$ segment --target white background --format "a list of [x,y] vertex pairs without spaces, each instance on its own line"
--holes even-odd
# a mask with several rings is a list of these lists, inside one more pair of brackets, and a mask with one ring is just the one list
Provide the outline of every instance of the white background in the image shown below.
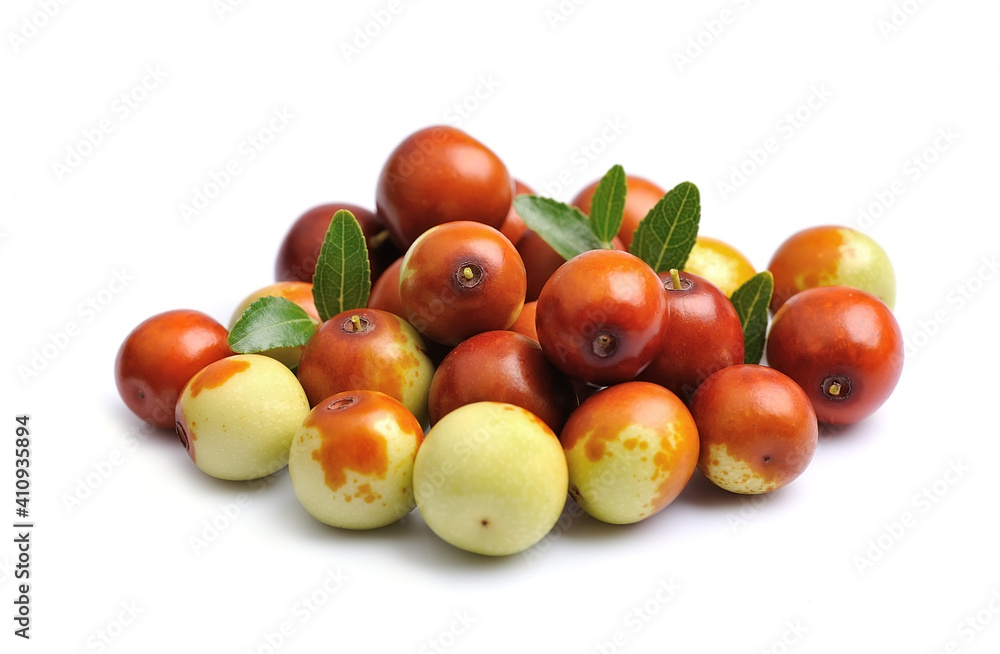
[[[4,283],[0,490],[0,590],[4,651],[422,652],[655,652],[996,652],[1000,646],[1000,568],[998,552],[996,384],[998,100],[1000,6],[990,2],[861,1],[569,2],[541,2],[241,2],[230,12],[211,0],[159,3],[6,1],[0,14],[0,153],[0,278]],[[562,201],[617,163],[666,187],[692,180],[702,191],[702,233],[722,238],[745,252],[760,270],[786,235],[809,226],[834,222],[863,228],[890,252],[899,283],[896,313],[910,347],[901,383],[880,412],[852,428],[825,432],[811,467],[794,484],[756,502],[716,490],[697,474],[677,502],[646,523],[618,528],[573,515],[531,555],[492,559],[465,554],[436,539],[415,513],[400,524],[370,533],[346,533],[319,525],[298,506],[285,472],[265,486],[215,481],[195,469],[171,433],[147,433],[117,397],[111,367],[120,342],[135,325],[156,312],[187,306],[225,321],[244,295],[271,282],[276,248],[292,220],[316,203],[346,201],[373,207],[376,176],[392,147],[417,128],[446,121],[460,126],[497,151],[517,178]],[[14,638],[14,416],[27,413],[32,427],[32,640]],[[240,171],[198,215],[184,221],[181,210],[233,159]],[[278,111],[291,117],[251,161],[246,146]],[[22,372],[54,337],[66,346],[26,380]],[[745,163],[769,138],[779,146],[762,164]],[[742,164],[752,174],[728,193],[721,187]],[[353,53],[344,52],[366,26],[374,35]],[[93,148],[84,139],[102,124],[111,128]],[[126,113],[122,93],[140,99]]]

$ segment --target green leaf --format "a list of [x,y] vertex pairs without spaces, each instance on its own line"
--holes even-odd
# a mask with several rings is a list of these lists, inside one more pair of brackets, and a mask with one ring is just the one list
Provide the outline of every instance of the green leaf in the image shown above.
[[604,244],[593,232],[586,215],[576,208],[549,198],[523,194],[515,198],[513,206],[529,229],[535,232],[562,257],[568,260],[586,251],[604,248]]
[[274,296],[264,296],[250,304],[230,331],[228,338],[228,344],[233,351],[239,353],[255,353],[281,347],[294,347],[304,345],[315,333],[317,325],[305,310],[295,303],[286,298]]
[[609,247],[613,238],[617,235],[622,223],[627,191],[626,177],[623,167],[616,164],[605,175],[599,182],[592,197],[589,219],[591,228],[595,235],[604,243],[605,247]]
[[689,182],[683,182],[665,194],[640,222],[634,233],[630,248],[632,254],[644,260],[658,273],[673,269],[682,270],[695,243],[700,217],[700,195],[696,186]]
[[770,300],[773,292],[774,285],[772,273],[764,270],[748,280],[733,292],[731,300],[741,321],[745,346],[745,352],[744,363],[758,364],[761,360],[764,350]]
[[318,257],[313,280],[313,296],[320,318],[324,321],[341,312],[366,306],[371,289],[370,268],[364,234],[355,216],[348,210],[339,210],[334,215],[327,231]]

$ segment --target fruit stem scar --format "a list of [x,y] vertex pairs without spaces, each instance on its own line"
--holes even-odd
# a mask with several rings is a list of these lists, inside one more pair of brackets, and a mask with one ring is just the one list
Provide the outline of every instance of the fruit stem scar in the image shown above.
[[358,333],[367,330],[370,324],[367,318],[357,314],[352,314],[343,325],[343,330],[348,333]]
[[613,355],[617,348],[617,340],[613,333],[601,332],[595,336],[592,342],[592,351],[597,357],[605,358]]
[[475,263],[469,263],[461,264],[456,272],[456,279],[460,287],[468,288],[472,288],[478,285],[483,280],[483,271],[481,267]]
[[835,375],[825,378],[821,385],[822,392],[827,399],[838,401],[846,400],[851,395],[852,389],[852,385],[850,379],[841,375]]

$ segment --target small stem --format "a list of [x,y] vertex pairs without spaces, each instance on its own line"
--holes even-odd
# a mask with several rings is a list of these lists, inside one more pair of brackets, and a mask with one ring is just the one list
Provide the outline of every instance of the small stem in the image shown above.
[[672,282],[672,286],[674,290],[682,290],[681,280],[680,279],[678,270],[672,267],[669,272],[670,272]]
[[356,314],[351,316],[350,320],[354,327],[354,331],[360,331],[362,327],[361,322],[361,318]]
[[390,238],[390,232],[386,229],[384,229],[370,237],[367,241],[367,248],[372,249],[379,247],[383,243]]
[[472,280],[474,277],[474,271],[469,266],[465,266],[462,271],[462,274],[466,280]]
[[828,386],[827,391],[830,395],[835,397],[840,395],[841,388],[840,383],[834,382]]

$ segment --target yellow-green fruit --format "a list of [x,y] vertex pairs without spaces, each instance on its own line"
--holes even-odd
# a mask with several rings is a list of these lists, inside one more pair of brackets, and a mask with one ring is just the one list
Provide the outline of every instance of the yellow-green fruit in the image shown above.
[[684,270],[705,278],[717,287],[727,296],[731,296],[734,291],[757,273],[747,257],[730,245],[720,240],[699,235],[684,265]]
[[634,381],[608,387],[587,399],[571,416],[561,434],[569,469],[570,493],[584,511],[596,519],[613,524],[631,524],[648,518],[662,510],[676,498],[690,480],[698,461],[699,439],[695,422],[685,405],[674,393],[656,384]]
[[501,556],[521,552],[541,540],[558,520],[567,498],[568,475],[565,457],[558,439],[545,423],[528,411],[515,405],[493,402],[479,402],[462,406],[446,415],[431,428],[418,452],[414,468],[414,490],[417,505],[426,523],[439,537],[458,548],[479,554]]
[[273,473],[287,465],[292,437],[310,410],[307,398],[295,375],[284,365],[272,358],[254,354],[228,356],[200,370],[185,386],[179,398],[175,412],[177,433],[192,459],[201,470],[214,477],[230,480],[249,480],[263,477]]
[[385,394],[374,391],[355,391],[341,393],[325,399],[310,412],[294,436],[290,450],[289,471],[294,492],[305,509],[318,520],[332,526],[351,529],[372,529],[396,522],[414,508],[412,477],[415,456],[423,437],[423,431],[416,419],[401,403]]
[[805,229],[792,235],[779,246],[768,265],[774,279],[774,289],[770,306],[772,312],[776,312],[781,305],[796,293],[813,287],[841,285],[860,289],[878,297],[892,310],[895,298],[895,276],[889,257],[882,247],[866,234],[850,227],[827,225]]

